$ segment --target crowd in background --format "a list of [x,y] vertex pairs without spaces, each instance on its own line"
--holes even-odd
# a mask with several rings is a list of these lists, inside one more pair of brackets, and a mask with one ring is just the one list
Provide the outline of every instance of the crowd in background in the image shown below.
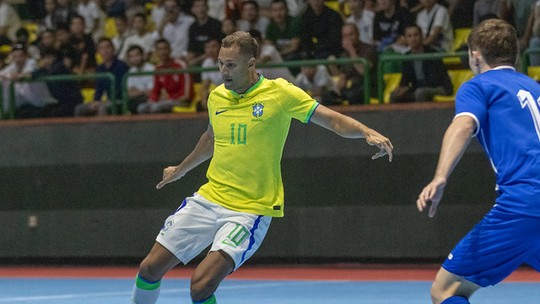
[[[369,64],[353,64],[306,66],[299,68],[269,68],[258,71],[269,79],[282,77],[304,89],[324,105],[363,103],[363,78],[367,67],[374,78],[379,54],[394,53],[398,54],[454,51],[454,28],[470,28],[484,19],[498,17],[512,22],[518,31],[522,48],[540,47],[540,0],[345,0],[326,2],[322,0],[101,0],[50,0],[28,1],[34,16],[30,19],[21,20],[14,5],[5,0],[0,0],[0,74],[4,87],[4,110],[7,106],[9,82],[38,76],[111,72],[115,77],[115,96],[111,96],[108,80],[87,81],[84,85],[92,88],[91,100],[83,101],[80,84],[72,81],[56,82],[22,82],[16,84],[16,117],[81,116],[110,114],[112,109],[111,99],[122,100],[124,91],[121,79],[127,72],[151,72],[161,69],[182,69],[190,67],[216,67],[221,38],[237,30],[248,31],[261,45],[259,64],[307,59],[365,58]],[[129,77],[127,87],[128,110],[134,114],[170,112],[175,108],[188,105],[196,95],[199,110],[205,110],[207,96],[212,87],[222,83],[218,72],[204,72],[200,74],[177,73]],[[412,61],[394,69],[403,74],[399,87],[392,95],[392,102],[429,101],[436,94],[452,95],[452,86],[442,62]],[[540,65],[536,58],[531,56],[531,63]]]

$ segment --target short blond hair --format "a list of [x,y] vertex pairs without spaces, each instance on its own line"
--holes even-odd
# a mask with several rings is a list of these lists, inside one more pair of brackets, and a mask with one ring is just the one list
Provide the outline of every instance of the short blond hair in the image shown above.
[[224,48],[229,48],[235,45],[239,47],[241,55],[243,54],[257,58],[259,51],[259,46],[257,42],[249,33],[241,31],[237,31],[225,37],[222,41],[221,46]]

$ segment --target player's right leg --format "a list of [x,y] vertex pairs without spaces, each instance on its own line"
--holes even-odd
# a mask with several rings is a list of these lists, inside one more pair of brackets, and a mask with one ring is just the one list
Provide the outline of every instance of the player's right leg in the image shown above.
[[480,286],[461,277],[453,274],[441,267],[436,276],[431,288],[431,296],[433,304],[464,304],[469,303],[468,299]]
[[155,304],[159,296],[161,279],[166,273],[180,262],[176,256],[160,244],[156,242],[150,252],[140,264],[136,280],[131,299],[133,304]]

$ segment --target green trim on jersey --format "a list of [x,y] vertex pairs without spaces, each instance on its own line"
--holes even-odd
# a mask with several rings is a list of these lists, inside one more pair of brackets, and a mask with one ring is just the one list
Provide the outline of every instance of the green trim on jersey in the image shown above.
[[207,174],[208,182],[199,189],[199,193],[209,200],[232,210],[266,216],[281,217],[284,213],[284,193],[281,172],[281,157],[292,119],[307,123],[313,114],[318,104],[315,100],[302,90],[283,79],[269,80],[261,76],[258,82],[242,95],[227,89],[222,84],[211,92],[208,101],[209,120],[214,132],[214,153]]

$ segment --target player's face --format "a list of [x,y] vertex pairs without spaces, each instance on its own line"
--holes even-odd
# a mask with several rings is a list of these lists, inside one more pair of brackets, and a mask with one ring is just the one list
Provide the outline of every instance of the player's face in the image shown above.
[[219,52],[218,61],[219,68],[225,87],[238,93],[243,93],[251,86],[250,61],[250,57],[244,54],[241,54],[238,46],[234,45],[232,47],[226,48],[222,47]]

